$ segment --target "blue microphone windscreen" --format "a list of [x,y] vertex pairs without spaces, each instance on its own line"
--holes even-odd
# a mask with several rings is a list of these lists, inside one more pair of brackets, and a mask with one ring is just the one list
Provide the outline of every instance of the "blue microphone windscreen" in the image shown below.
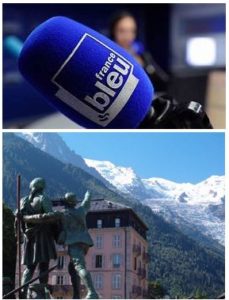
[[31,33],[25,42],[19,58],[19,68],[24,77],[50,101],[56,108],[78,124],[87,128],[136,128],[144,118],[148,111],[152,102],[154,90],[152,84],[143,69],[134,58],[123,49],[107,38],[93,30],[77,22],[65,17],[53,17],[40,25]]

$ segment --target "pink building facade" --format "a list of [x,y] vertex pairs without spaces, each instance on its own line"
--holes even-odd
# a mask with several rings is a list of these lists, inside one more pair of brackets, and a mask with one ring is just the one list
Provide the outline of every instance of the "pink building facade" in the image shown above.
[[[147,227],[143,222],[131,208],[115,203],[101,199],[92,201],[91,208],[87,217],[87,224],[94,243],[93,247],[89,249],[86,258],[87,267],[91,274],[96,289],[101,298],[110,299],[138,299],[147,298],[148,282],[148,264],[149,260],[148,251],[148,244],[146,238]],[[58,257],[58,267],[49,274],[49,283],[53,288],[53,297],[58,299],[68,299],[72,298],[72,291],[71,280],[68,271],[69,258],[67,254],[67,249],[60,246],[57,247]],[[84,287],[81,285],[81,290],[82,298],[84,295]],[[52,262],[51,265],[57,264]]]

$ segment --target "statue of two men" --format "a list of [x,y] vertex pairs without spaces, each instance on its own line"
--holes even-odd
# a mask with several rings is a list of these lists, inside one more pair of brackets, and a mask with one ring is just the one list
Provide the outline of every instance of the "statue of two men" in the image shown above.
[[[86,298],[91,299],[95,299],[99,298],[93,285],[91,275],[86,269],[85,256],[89,248],[94,245],[86,225],[86,216],[90,206],[90,193],[86,192],[84,199],[79,207],[75,208],[77,202],[76,195],[72,193],[65,194],[65,209],[62,211],[53,211],[51,202],[48,197],[44,195],[45,182],[43,178],[35,178],[30,184],[30,192],[29,196],[22,198],[20,206],[21,212],[22,228],[24,235],[24,250],[23,263],[25,267],[22,279],[22,285],[32,279],[35,270],[38,264],[40,273],[48,271],[50,259],[57,259],[55,247],[55,224],[60,223],[62,228],[58,233],[57,242],[68,246],[68,253],[71,259],[71,278],[74,283],[77,273],[80,278],[87,289],[87,294]],[[48,273],[40,278],[40,283],[48,284]],[[23,289],[23,298],[26,299],[28,287]],[[76,299],[76,291],[73,296]]]

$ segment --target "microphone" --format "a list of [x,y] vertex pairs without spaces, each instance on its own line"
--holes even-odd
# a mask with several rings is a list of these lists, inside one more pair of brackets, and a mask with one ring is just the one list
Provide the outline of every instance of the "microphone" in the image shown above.
[[137,61],[121,47],[104,36],[84,25],[65,17],[58,16],[49,19],[34,29],[25,42],[19,56],[19,70],[27,81],[39,91],[41,92],[51,105],[78,124],[86,128],[119,129],[144,128],[213,128],[200,103],[191,101],[179,104],[171,97],[161,96],[154,100],[154,88],[148,76]]
[[39,91],[55,108],[80,125],[87,128],[138,128],[144,119],[150,109],[154,95],[154,89],[147,75],[141,66],[134,58],[118,45],[102,35],[91,29],[75,21],[65,17],[57,16],[46,21],[33,30],[26,40],[21,51],[19,58],[19,70],[27,81]]

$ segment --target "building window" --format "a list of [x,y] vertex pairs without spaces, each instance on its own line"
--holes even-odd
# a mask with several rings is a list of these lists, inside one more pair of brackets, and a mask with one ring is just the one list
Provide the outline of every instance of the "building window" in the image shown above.
[[63,256],[59,256],[58,259],[58,264],[57,268],[59,269],[63,269],[64,265],[64,256],[62,255]]
[[120,227],[120,218],[115,218],[115,227]]
[[134,257],[134,270],[138,269],[137,268],[137,259],[138,258]]
[[112,279],[112,288],[115,289],[121,289],[121,274],[113,274]]
[[122,247],[121,246],[121,236],[117,234],[113,235],[113,247],[118,248]]
[[64,283],[64,276],[60,275],[59,274],[56,278],[56,284],[59,285],[63,285]]
[[103,248],[103,236],[99,235],[97,237],[96,235],[95,242],[95,246],[98,250],[99,249]]
[[101,274],[96,274],[94,277],[94,281],[95,289],[102,289],[103,287],[103,275]]
[[97,219],[97,228],[102,228],[102,220],[101,219]]
[[115,268],[119,268],[121,264],[121,255],[119,254],[114,254],[113,257],[113,267]]
[[102,268],[102,255],[96,255],[95,266],[97,268]]

